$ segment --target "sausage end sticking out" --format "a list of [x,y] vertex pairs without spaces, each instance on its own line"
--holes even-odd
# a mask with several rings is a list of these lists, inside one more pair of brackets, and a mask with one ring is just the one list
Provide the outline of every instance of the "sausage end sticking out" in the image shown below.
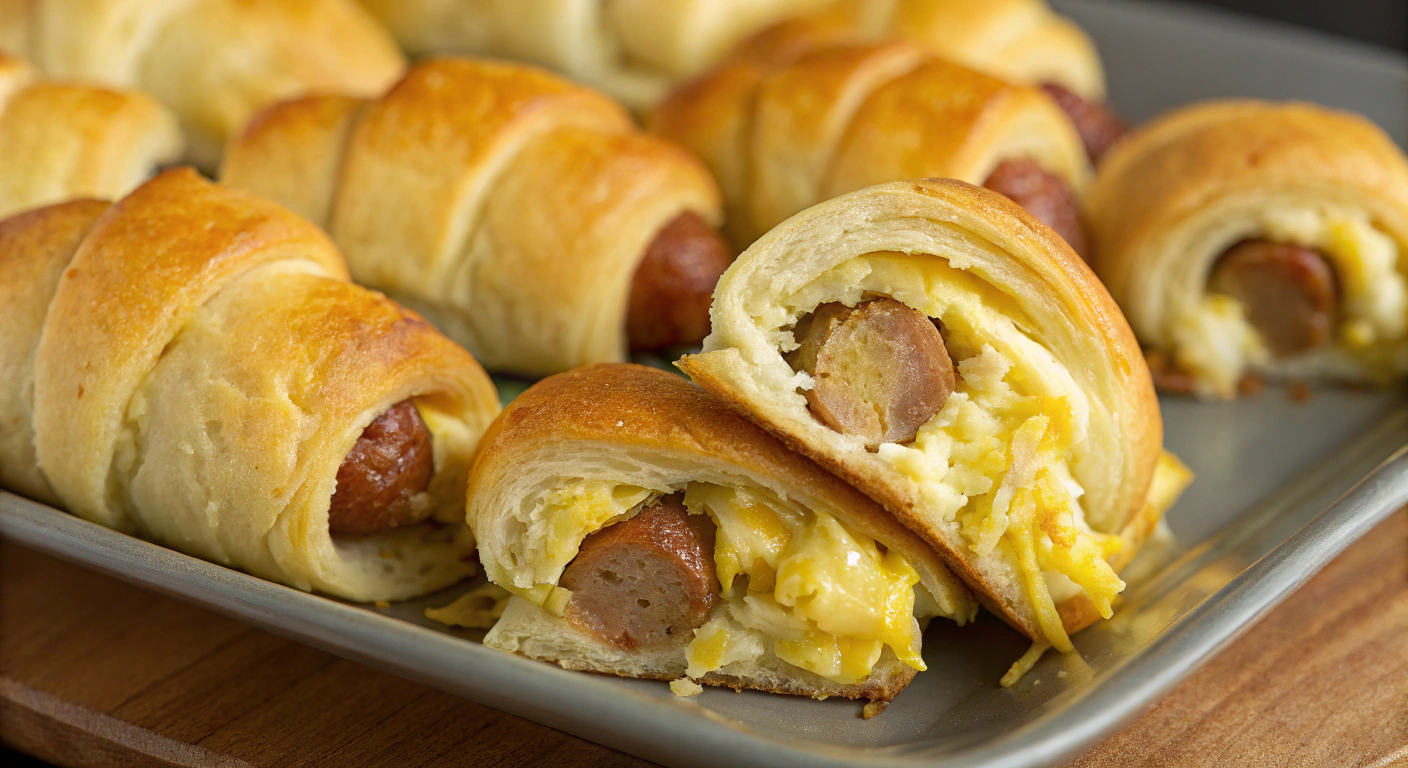
[[1124,122],[1114,115],[1106,106],[1090,102],[1058,84],[1047,83],[1040,86],[1070,117],[1080,136],[1092,163],[1098,163],[1104,154],[1127,134],[1128,129]]
[[710,326],[709,309],[715,285],[731,262],[731,252],[723,238],[695,213],[686,211],[667,223],[653,239],[635,273],[628,306],[627,331],[632,350],[647,350],[686,344],[697,344],[708,334]]
[[713,560],[714,524],[706,515],[689,515],[678,496],[664,497],[640,510],[636,516],[593,533],[584,539],[576,557],[565,569],[558,583],[573,593],[563,614],[571,624],[620,648],[629,649],[692,636],[691,631],[704,624],[717,599],[720,589]]
[[329,510],[329,526],[332,533],[348,535],[371,535],[425,520],[432,508],[417,497],[427,488],[434,470],[432,438],[427,426],[410,400],[403,400],[384,412],[366,428],[339,468],[336,479],[337,485]]
[[984,183],[985,188],[1008,197],[1062,237],[1076,253],[1084,257],[1086,253],[1086,235],[1076,194],[1063,179],[1047,171],[1030,159],[1003,161],[989,176]]
[[1278,357],[1285,357],[1314,349],[1331,341],[1338,308],[1338,286],[1334,269],[1322,254],[1303,247],[1260,240],[1247,240],[1233,246],[1220,257],[1214,266],[1209,284],[1211,290],[1232,296],[1246,307],[1249,323],[1256,328],[1272,353]]
[[913,440],[919,428],[938,412],[955,388],[955,373],[940,331],[929,317],[893,299],[883,298],[858,304],[854,309],[838,303],[824,304],[799,323],[793,332],[800,346],[788,355],[790,365],[811,375],[815,385],[804,393],[814,416],[834,430],[863,438],[867,445]]

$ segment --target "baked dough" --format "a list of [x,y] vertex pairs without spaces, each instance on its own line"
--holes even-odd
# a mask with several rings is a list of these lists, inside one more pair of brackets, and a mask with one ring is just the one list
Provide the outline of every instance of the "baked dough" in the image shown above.
[[[668,372],[629,364],[606,364],[579,369],[541,381],[511,403],[487,435],[472,467],[468,513],[488,577],[516,594],[485,644],[578,669],[654,679],[696,678],[702,683],[797,694],[890,700],[922,666],[915,614],[970,621],[978,604],[927,545],[869,499],[735,413],[729,406]],[[731,585],[702,627],[675,640],[626,650],[597,639],[561,617],[572,596],[557,581],[587,535],[629,518],[649,500],[680,491],[691,514],[707,514],[719,526],[713,558]],[[841,636],[840,667],[821,648],[836,653],[838,639],[817,625],[868,627],[864,636]],[[892,585],[884,605],[876,606],[875,591],[855,592],[871,577]],[[803,593],[813,615],[807,617],[784,596],[789,589]],[[773,553],[758,541],[779,541]],[[905,642],[879,643],[877,635]],[[848,677],[857,663],[866,671]],[[764,573],[776,583],[764,587]]]
[[116,198],[126,193],[153,174],[158,166],[178,159],[182,145],[178,123],[173,115],[146,94],[36,79],[30,67],[22,60],[0,54],[0,157],[5,158],[0,169],[0,218],[24,210],[81,197]]
[[0,31],[0,49],[28,59],[46,76],[144,90],[176,112],[187,134],[187,158],[206,169],[214,169],[226,140],[259,108],[271,102],[309,92],[327,91],[366,95],[379,92],[400,75],[405,63],[392,38],[352,0],[42,0],[21,9],[11,0],[0,18],[11,29]]
[[938,56],[1005,80],[1029,85],[1058,84],[1089,101],[1102,102],[1105,98],[1105,76],[1098,52],[1087,34],[1069,19],[1054,12],[1045,0],[841,0],[808,20],[831,30],[841,29],[876,39],[897,38],[907,40]]
[[[1194,392],[1207,397],[1234,397],[1240,378],[1249,373],[1300,379],[1330,378],[1389,384],[1408,374],[1408,280],[1403,259],[1408,256],[1408,159],[1380,129],[1359,116],[1302,103],[1273,103],[1244,100],[1204,103],[1177,110],[1144,126],[1108,155],[1088,200],[1096,253],[1094,265],[1146,347],[1168,357],[1193,380]],[[1223,253],[1236,243],[1251,239],[1294,245],[1319,252],[1337,273],[1340,311],[1331,343],[1303,354],[1276,359],[1268,351],[1237,300],[1209,289],[1209,278]]]
[[704,166],[681,149],[635,130],[627,113],[608,98],[529,66],[447,58],[421,64],[381,98],[368,102],[336,96],[303,98],[274,107],[255,118],[232,147],[221,171],[224,182],[275,200],[323,225],[346,254],[354,278],[420,311],[492,370],[542,376],[589,363],[625,360],[627,305],[636,269],[658,230],[684,212],[694,212],[714,226],[722,219],[718,191]]
[[[0,309],[7,331],[0,340],[0,422],[0,479],[6,487],[62,506],[82,518],[287,584],[363,601],[403,599],[444,587],[471,572],[453,524],[462,523],[465,479],[476,440],[499,410],[495,387],[471,357],[416,316],[380,295],[347,283],[346,268],[332,244],[311,224],[268,202],[204,182],[189,168],[162,173],[113,206],[85,199],[31,211],[0,223]],[[366,426],[388,407],[411,398],[433,434],[435,472],[427,491],[437,521],[356,539],[331,537],[327,517],[339,467]]]
[[[932,545],[993,611],[1030,637],[1068,651],[1068,633],[1112,612],[1111,602],[1125,584],[1115,575],[1189,479],[1186,469],[1161,451],[1161,419],[1150,378],[1129,327],[1090,269],[1057,237],[1004,197],[954,180],[919,180],[878,185],[814,206],[772,230],[741,255],[721,280],[713,301],[713,331],[700,355],[684,357],[678,364],[702,386],[869,495]],[[860,438],[832,430],[812,416],[803,392],[816,384],[782,356],[796,347],[792,326],[822,303],[854,304],[879,296],[890,297],[938,321],[959,375],[956,390],[909,444],[884,443],[872,453]]]
[[798,36],[786,41],[765,35],[741,49],[728,63],[671,94],[650,116],[650,129],[700,155],[718,178],[728,207],[727,231],[737,246],[744,247],[791,215],[824,200],[874,184],[908,178],[946,177],[981,185],[1003,160],[1030,159],[1080,193],[1089,181],[1092,169],[1078,133],[1054,101],[1035,87],[1012,85],[932,56],[908,43],[819,42],[808,38],[810,28],[791,26]]
[[825,7],[832,0],[361,0],[362,4],[389,27],[404,47],[413,55],[455,53],[515,59],[544,65],[607,93],[636,109],[652,105],[675,80],[704,70],[745,37],[783,18]]

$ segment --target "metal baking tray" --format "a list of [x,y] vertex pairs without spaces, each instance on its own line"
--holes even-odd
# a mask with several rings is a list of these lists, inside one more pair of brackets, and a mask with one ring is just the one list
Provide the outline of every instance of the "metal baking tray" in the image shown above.
[[[1408,402],[1399,395],[1321,390],[1303,404],[1274,389],[1252,399],[1223,405],[1165,399],[1166,443],[1196,471],[1198,480],[1167,515],[1177,542],[1146,554],[1115,618],[1076,636],[1077,657],[1049,654],[1013,689],[1003,689],[996,681],[1029,644],[988,615],[965,629],[935,621],[923,640],[928,669],[879,718],[861,720],[859,705],[711,689],[692,699],[675,699],[664,684],[573,673],[487,649],[477,642],[482,633],[448,630],[422,617],[423,608],[445,605],[465,586],[381,610],[295,591],[116,533],[19,497],[0,492],[0,535],[362,662],[666,765],[1032,766],[1059,763],[1131,720],[1408,498]],[[1408,138],[1408,59],[1267,23],[1171,5],[1095,0],[1057,1],[1096,37],[1107,62],[1114,104],[1136,121],[1190,100],[1227,96],[1305,99],[1362,112],[1388,130],[1402,146]],[[506,395],[521,390],[522,383],[503,382]]]

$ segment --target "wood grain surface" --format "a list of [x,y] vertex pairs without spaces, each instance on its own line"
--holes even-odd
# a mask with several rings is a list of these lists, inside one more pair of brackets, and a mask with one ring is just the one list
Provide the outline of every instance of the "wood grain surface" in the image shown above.
[[[289,641],[206,611],[0,540],[0,737],[6,745],[60,765],[169,766],[324,765],[357,766],[571,766],[648,765],[621,753]],[[1131,726],[1076,761],[1075,766],[1408,766],[1408,514],[1405,510],[1382,525]]]

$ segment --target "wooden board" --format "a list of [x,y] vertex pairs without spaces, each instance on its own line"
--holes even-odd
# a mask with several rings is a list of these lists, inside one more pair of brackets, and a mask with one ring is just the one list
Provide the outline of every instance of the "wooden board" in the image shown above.
[[[648,765],[612,750],[325,653],[0,540],[0,740],[14,748],[62,765],[258,765],[421,766]],[[1408,766],[1408,514],[1405,510],[1382,525],[1138,721],[1075,762],[1081,768],[1142,765],[1245,766]]]

